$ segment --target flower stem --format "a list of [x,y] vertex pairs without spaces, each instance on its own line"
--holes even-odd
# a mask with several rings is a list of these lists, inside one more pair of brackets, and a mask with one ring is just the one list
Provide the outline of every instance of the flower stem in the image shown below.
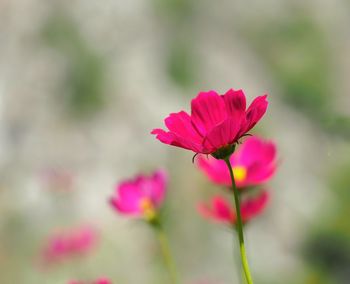
[[229,170],[231,178],[235,204],[236,209],[237,221],[237,225],[236,223],[239,240],[240,251],[242,264],[247,284],[253,284],[253,281],[250,273],[249,266],[246,254],[245,246],[244,241],[243,226],[240,207],[239,193],[237,188],[235,182],[234,176],[231,164],[229,158],[226,158],[225,161]]
[[172,256],[170,248],[168,239],[161,224],[158,219],[158,221],[154,227],[158,238],[165,265],[167,268],[171,282],[173,284],[177,284],[178,282],[178,277],[176,269],[176,266]]

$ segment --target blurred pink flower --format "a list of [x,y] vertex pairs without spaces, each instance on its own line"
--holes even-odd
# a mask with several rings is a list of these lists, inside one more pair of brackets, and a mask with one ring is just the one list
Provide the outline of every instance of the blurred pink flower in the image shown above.
[[91,282],[80,281],[74,280],[69,281],[68,284],[112,284],[112,281],[107,278],[103,277]]
[[[236,224],[236,213],[235,208],[232,207],[229,201],[224,198],[220,196],[216,196],[212,198],[210,206],[206,204],[200,203],[198,206],[198,210],[201,215],[212,220],[229,224]],[[266,207],[269,199],[269,195],[267,191],[262,191],[256,196],[250,197],[242,201],[241,206],[241,212],[243,224],[249,221],[253,218],[261,214]]]
[[[274,143],[257,137],[249,137],[242,145],[231,157],[230,160],[233,170],[237,187],[240,188],[257,185],[267,182],[273,175],[276,169],[276,147]],[[220,185],[231,186],[231,181],[229,171],[224,161],[209,157],[202,156],[198,157],[198,166],[209,178],[213,182]]]
[[99,279],[94,281],[93,284],[112,284],[111,280],[110,280],[107,278],[99,278]]
[[167,182],[167,176],[166,172],[162,170],[158,170],[153,175],[148,177],[143,175],[139,175],[134,179],[123,181],[116,186],[116,195],[110,199],[110,203],[115,210],[122,214],[138,217],[143,217],[147,220],[151,221],[156,217],[158,209],[164,200]]
[[246,107],[246,97],[242,90],[235,91],[231,88],[223,96],[214,91],[202,92],[195,98],[191,101],[191,115],[184,111],[170,114],[165,120],[165,124],[169,131],[165,131],[162,129],[154,129],[151,133],[157,135],[156,138],[162,142],[171,145],[191,150],[197,153],[210,154],[215,154],[219,150],[233,152],[232,146],[256,124],[262,117],[265,113],[268,105],[266,95],[255,98],[247,110]]
[[69,229],[56,233],[49,237],[46,245],[43,250],[42,257],[45,264],[51,264],[59,262],[77,256],[81,256],[86,254],[90,252],[95,246],[98,238],[97,233],[95,229],[89,226],[80,227]]

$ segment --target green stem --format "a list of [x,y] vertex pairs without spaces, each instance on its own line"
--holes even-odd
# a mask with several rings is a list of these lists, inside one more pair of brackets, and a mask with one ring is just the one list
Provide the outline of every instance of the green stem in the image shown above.
[[250,273],[249,266],[246,254],[245,246],[244,241],[243,226],[240,207],[239,193],[237,188],[235,182],[234,176],[231,164],[229,158],[226,158],[225,161],[229,170],[231,178],[232,183],[232,187],[234,195],[235,207],[236,207],[237,223],[236,225],[239,239],[240,251],[242,264],[246,280],[247,280],[247,284],[253,284],[253,281]]
[[170,248],[168,239],[164,231],[162,226],[159,221],[155,224],[154,228],[155,227],[160,246],[164,261],[168,271],[170,279],[172,284],[177,284],[178,282],[178,278],[176,270],[176,266],[172,256]]

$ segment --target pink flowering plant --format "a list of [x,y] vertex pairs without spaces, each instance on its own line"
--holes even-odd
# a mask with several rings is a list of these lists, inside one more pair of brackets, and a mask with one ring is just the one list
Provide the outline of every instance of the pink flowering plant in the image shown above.
[[266,111],[268,103],[266,99],[266,95],[258,97],[252,102],[250,106],[246,110],[246,98],[242,90],[236,91],[231,89],[223,95],[219,95],[216,91],[202,92],[191,102],[191,115],[184,111],[170,114],[164,121],[168,131],[161,129],[155,129],[151,132],[163,143],[191,150],[196,153],[209,154],[218,159],[225,159],[231,155],[234,151],[236,143],[260,120]]
[[76,227],[63,229],[49,236],[44,247],[42,251],[42,262],[45,266],[60,263],[69,260],[73,258],[85,256],[91,252],[97,244],[98,240],[98,234],[96,230],[91,226],[84,225]]
[[[244,226],[264,212],[270,199],[267,183],[275,174],[277,167],[277,154],[276,145],[272,142],[256,136],[252,136],[249,132],[260,120],[264,115],[268,106],[267,95],[260,96],[254,99],[248,108],[245,95],[241,89],[237,91],[230,89],[224,94],[220,94],[214,91],[202,92],[192,100],[190,114],[182,110],[176,113],[171,113],[164,121],[166,129],[157,128],[151,132],[162,143],[192,151],[195,155],[197,167],[214,185],[224,187],[225,191],[220,194],[216,194],[208,201],[199,203],[197,207],[200,214],[205,218],[229,227],[233,233],[238,235],[240,254],[246,284],[253,284],[253,279],[250,272],[244,239]],[[162,216],[163,205],[165,201],[169,181],[167,171],[159,169],[149,175],[139,174],[132,178],[121,180],[116,185],[114,191],[109,198],[109,205],[114,212],[131,220],[141,220],[153,230],[158,240],[164,263],[169,275],[169,284],[180,284],[175,262],[172,256],[169,242],[164,227]],[[56,263],[75,257],[88,254],[96,244],[98,239],[97,232],[91,226],[82,226],[56,233],[49,237],[42,251],[42,259],[46,265]],[[68,284],[112,284],[111,279],[104,277],[96,279],[90,277],[89,280],[70,280]]]
[[122,215],[145,220],[155,231],[158,238],[164,261],[169,273],[169,280],[174,284],[178,283],[178,278],[175,266],[175,263],[171,254],[168,240],[165,233],[160,215],[160,210],[165,197],[167,185],[167,173],[163,170],[157,170],[150,176],[146,176],[141,174],[132,179],[125,180],[117,184],[115,195],[110,198],[110,203],[113,209],[118,213]]
[[276,150],[274,144],[255,137],[249,138],[236,153],[236,145],[241,143],[243,137],[250,136],[249,132],[260,120],[266,112],[268,104],[266,95],[256,97],[247,109],[246,104],[246,97],[242,90],[236,91],[232,89],[221,95],[214,91],[202,92],[191,101],[191,115],[184,111],[170,114],[164,121],[167,130],[157,128],[151,132],[162,143],[190,150],[197,154],[204,154],[209,157],[199,156],[198,167],[208,176],[210,180],[219,185],[230,186],[233,197],[233,204],[221,196],[217,196],[212,199],[209,205],[201,203],[198,208],[202,216],[233,226],[237,230],[242,266],[247,284],[253,283],[245,248],[243,225],[262,212],[266,206],[269,196],[266,191],[261,191],[256,195],[242,198],[243,193],[247,192],[245,188],[261,185],[268,181],[274,173],[276,168]]
[[[269,181],[273,176],[277,167],[276,160],[276,147],[274,143],[270,141],[266,141],[261,138],[255,136],[247,138],[238,150],[230,156],[230,161],[234,175],[237,188],[238,188],[242,191],[246,188],[263,184]],[[229,187],[231,186],[231,180],[229,171],[225,162],[214,158],[210,156],[201,155],[197,161],[198,166],[213,183]]]
[[148,177],[140,174],[136,178],[123,181],[116,185],[116,190],[115,195],[110,198],[110,204],[120,214],[132,217],[144,218],[147,221],[153,223],[158,222],[159,216],[158,212],[164,199],[167,185],[167,176],[164,170],[157,170],[152,176]]
[[112,281],[108,278],[104,277],[102,277],[95,280],[91,281],[72,280],[71,280],[66,284],[112,284]]
[[[226,224],[230,226],[236,226],[237,222],[237,217],[235,209],[227,199],[221,196],[216,196],[211,199],[210,204],[202,203],[198,203],[198,210],[201,215],[206,218],[214,220],[214,221]],[[241,206],[241,215],[243,224],[245,224],[249,221],[263,212],[267,205],[269,200],[269,195],[267,191],[260,191],[257,195],[252,197],[248,197],[242,201]]]

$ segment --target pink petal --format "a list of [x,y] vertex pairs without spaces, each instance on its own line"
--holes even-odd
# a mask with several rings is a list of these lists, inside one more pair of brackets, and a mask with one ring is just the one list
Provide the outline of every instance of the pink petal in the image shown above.
[[202,146],[194,143],[193,142],[182,137],[180,137],[175,134],[171,132],[167,132],[161,129],[155,129],[150,133],[156,135],[156,138],[160,141],[165,144],[172,145],[178,147],[183,148],[194,151],[194,152],[199,153],[197,152],[202,152]]
[[235,219],[235,215],[231,208],[229,204],[226,200],[219,196],[215,196],[211,201],[211,205],[209,206],[203,203],[200,203],[197,208],[199,212],[203,217],[212,219],[216,221],[229,223],[233,223]]
[[231,116],[236,117],[238,112],[239,115],[243,115],[245,113],[246,109],[246,98],[242,90],[235,91],[232,89],[230,89],[222,96],[224,100],[228,114]]
[[267,181],[268,179],[272,177],[275,172],[276,168],[276,147],[273,142],[267,141],[257,137],[249,137],[243,144],[234,155],[233,159],[236,164],[243,166],[247,168],[247,174],[246,185],[253,185],[260,184]]
[[85,253],[92,249],[95,245],[97,241],[97,234],[96,230],[91,227],[81,227],[83,228],[78,228],[75,232],[71,233],[69,240],[70,242],[70,250],[75,253],[79,253],[80,254]]
[[239,149],[236,151],[235,156],[236,156],[235,161],[239,164],[244,166],[247,167],[252,164],[257,160],[257,156],[261,157],[261,154],[264,149],[264,140],[259,138],[255,136],[246,139]]
[[214,91],[207,92],[201,92],[196,98],[192,100],[191,105],[191,118],[194,125],[199,133],[204,136],[216,126],[223,122],[227,118],[227,114],[225,104],[222,98]]
[[140,207],[139,209],[139,204],[134,203],[132,204],[126,202],[117,198],[118,197],[112,197],[110,200],[110,205],[120,213],[135,215],[137,215],[141,214]]
[[104,278],[97,279],[97,280],[92,283],[94,284],[112,284],[112,283],[110,279],[106,278],[102,277]]
[[234,213],[233,212],[230,205],[226,200],[221,197],[218,196],[218,197],[213,198],[212,203],[213,201],[213,207],[216,213],[217,218],[220,219],[230,221],[232,221]]
[[267,95],[263,95],[265,96],[260,96],[254,99],[247,111],[246,114],[247,123],[245,129],[246,133],[248,131],[255,126],[255,125],[262,117],[265,113],[267,109],[268,106]]
[[156,206],[160,206],[164,199],[165,195],[168,178],[166,171],[162,170],[159,170],[154,173],[153,178],[154,188],[151,195],[152,200],[154,201]]
[[139,203],[143,196],[141,191],[140,191],[139,187],[135,186],[135,181],[128,181],[130,180],[120,183],[117,187],[117,196],[115,196],[110,199],[110,203],[115,209],[121,213],[130,214],[136,214],[140,213]]
[[246,222],[255,217],[261,214],[266,207],[267,204],[269,199],[269,195],[266,191],[262,191],[258,196],[251,198],[248,199],[242,202],[241,206],[241,210],[243,222]]
[[197,131],[193,126],[191,121],[191,117],[186,112],[182,111],[178,112],[180,113],[173,113],[168,116],[165,120],[165,124],[169,130],[171,132],[175,134],[176,136],[181,137],[184,139],[189,140],[196,144],[201,144],[202,138]]
[[222,185],[229,186],[231,185],[231,181],[229,173],[227,166],[224,161],[216,159],[210,156],[206,157],[202,155],[197,159],[197,164],[200,169],[205,172],[209,179],[215,183]]

